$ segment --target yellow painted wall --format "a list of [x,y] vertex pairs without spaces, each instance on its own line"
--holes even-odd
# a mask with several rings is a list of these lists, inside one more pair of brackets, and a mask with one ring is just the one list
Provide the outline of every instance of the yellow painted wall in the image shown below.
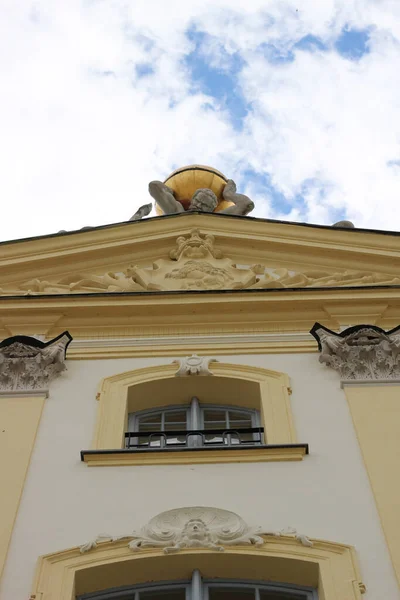
[[14,523],[23,489],[33,447],[46,395],[13,395],[0,397],[0,479],[1,483],[0,506],[0,577],[3,570]]
[[356,432],[376,502],[385,535],[398,581],[400,585],[400,441],[400,384],[383,384],[379,385],[369,384],[356,385],[352,384],[344,385],[345,392],[348,400]]

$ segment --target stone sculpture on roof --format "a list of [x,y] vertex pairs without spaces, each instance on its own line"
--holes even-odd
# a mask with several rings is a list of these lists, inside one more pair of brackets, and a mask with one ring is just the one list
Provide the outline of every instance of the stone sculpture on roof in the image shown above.
[[[165,182],[153,181],[149,183],[149,192],[164,215],[188,212],[218,212],[225,214],[245,216],[254,209],[254,204],[247,196],[237,193],[236,183],[231,179],[227,179],[217,171],[208,167],[195,166],[185,167],[172,174]],[[210,187],[198,187],[208,183]],[[219,206],[221,202],[225,202],[224,206]],[[166,183],[171,182],[174,187]]]

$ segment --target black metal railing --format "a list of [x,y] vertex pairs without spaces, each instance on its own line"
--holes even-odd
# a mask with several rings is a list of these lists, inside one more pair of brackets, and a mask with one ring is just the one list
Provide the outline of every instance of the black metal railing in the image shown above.
[[160,431],[134,432],[129,432],[125,433],[125,449],[155,450],[173,448],[219,447],[225,446],[251,446],[263,444],[263,436],[264,428],[258,427],[256,428],[220,429],[188,430]]

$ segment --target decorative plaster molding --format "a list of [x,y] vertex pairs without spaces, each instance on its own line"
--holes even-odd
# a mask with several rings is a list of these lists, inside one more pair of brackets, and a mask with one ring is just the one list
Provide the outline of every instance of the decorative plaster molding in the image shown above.
[[331,367],[339,372],[342,379],[362,382],[374,380],[395,380],[400,378],[400,326],[388,331],[372,325],[359,325],[347,328],[339,333],[334,332],[316,322],[310,332],[318,342],[320,353],[319,361]]
[[218,362],[216,358],[201,357],[195,354],[191,356],[185,357],[179,360],[173,361],[173,364],[179,364],[179,368],[174,376],[178,377],[194,375],[205,376],[213,375],[209,368],[210,362]]
[[400,285],[400,277],[369,271],[353,271],[349,270],[332,273],[321,269],[301,272],[284,268],[277,268],[273,265],[255,264],[251,265],[243,263],[238,267],[237,262],[226,256],[215,246],[215,237],[209,233],[201,233],[199,229],[194,229],[186,236],[179,236],[167,259],[161,258],[146,266],[128,265],[118,272],[111,271],[101,274],[82,272],[73,272],[62,278],[56,278],[52,281],[35,278],[21,283],[17,289],[0,289],[0,295],[20,295],[86,293],[200,290],[269,289],[346,287],[353,286]]
[[0,391],[4,392],[9,391],[15,392],[35,390],[42,393],[46,390],[53,379],[66,369],[64,362],[67,348],[72,339],[70,333],[66,331],[52,340],[45,342],[33,337],[18,335],[3,340],[0,344]]
[[311,547],[312,543],[307,536],[299,534],[292,528],[276,532],[265,532],[249,527],[240,516],[230,511],[209,507],[185,507],[164,512],[154,517],[137,533],[115,537],[104,534],[100,535],[94,540],[81,546],[80,551],[84,553],[93,549],[102,541],[118,541],[124,539],[130,539],[129,548],[134,551],[149,547],[159,547],[164,549],[164,553],[174,553],[186,548],[209,548],[223,553],[226,546],[245,545],[263,546],[265,542],[261,535],[278,537],[283,536],[292,536],[303,545]]

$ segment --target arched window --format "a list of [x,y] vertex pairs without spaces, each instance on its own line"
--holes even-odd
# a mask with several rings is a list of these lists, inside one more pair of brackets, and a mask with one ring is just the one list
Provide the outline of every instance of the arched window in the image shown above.
[[120,588],[78,596],[77,600],[317,600],[318,596],[316,590],[300,586],[281,585],[239,580],[204,579],[198,570],[194,570],[190,581],[181,581],[173,583],[156,583],[149,585],[142,585],[126,588]]
[[259,411],[254,409],[246,409],[235,406],[202,404],[197,397],[192,397],[189,405],[174,405],[130,413],[128,419],[128,431],[126,435],[126,447],[139,449],[193,447],[211,447],[245,445],[259,445],[263,443],[263,429],[260,425]]

